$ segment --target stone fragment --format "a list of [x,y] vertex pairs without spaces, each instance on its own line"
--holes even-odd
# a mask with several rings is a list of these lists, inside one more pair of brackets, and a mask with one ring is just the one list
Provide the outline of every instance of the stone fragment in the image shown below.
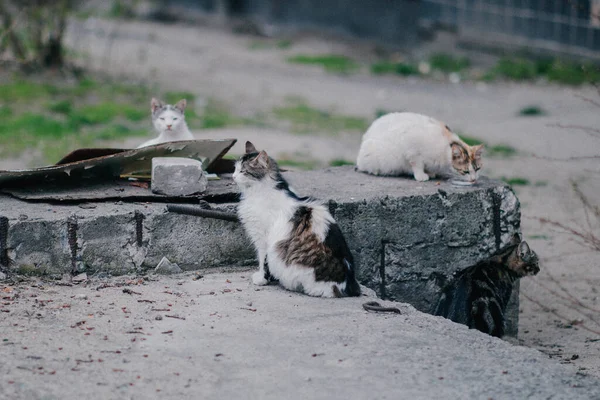
[[160,274],[170,274],[181,273],[182,271],[180,267],[175,263],[171,263],[166,257],[162,257],[161,261],[158,264],[154,271],[155,273]]
[[186,158],[170,157],[154,157],[152,161],[151,189],[153,193],[161,194],[169,196],[184,196],[202,192],[206,190],[208,182],[206,175],[202,168],[202,164],[200,161]]
[[73,277],[72,280],[73,283],[79,283],[83,282],[87,280],[87,275],[86,273],[82,273]]

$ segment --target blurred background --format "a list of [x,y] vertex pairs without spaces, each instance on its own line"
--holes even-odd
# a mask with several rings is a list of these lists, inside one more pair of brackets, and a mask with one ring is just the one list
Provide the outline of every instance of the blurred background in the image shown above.
[[0,169],[17,169],[54,163],[71,150],[82,147],[132,148],[153,137],[150,115],[150,100],[153,95],[171,103],[187,98],[186,121],[197,138],[238,138],[230,157],[240,155],[246,139],[265,149],[287,169],[300,170],[354,164],[363,132],[376,117],[392,111],[411,111],[426,114],[445,122],[469,144],[485,143],[484,174],[512,185],[522,203],[524,237],[542,258],[542,273],[522,281],[520,343],[537,348],[588,373],[600,376],[600,302],[597,289],[600,285],[600,95],[600,0],[130,0],[0,0]]

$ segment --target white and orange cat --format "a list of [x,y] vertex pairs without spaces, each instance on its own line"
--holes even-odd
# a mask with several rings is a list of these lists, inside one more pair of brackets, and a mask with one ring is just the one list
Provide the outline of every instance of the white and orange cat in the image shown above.
[[470,146],[465,143],[443,123],[425,115],[408,112],[386,114],[374,121],[363,136],[357,160],[357,170],[377,175],[391,175],[412,174],[417,181],[426,181],[437,175],[446,175],[456,179],[460,182],[475,183],[482,165],[483,145]]
[[184,113],[187,103],[185,99],[181,100],[174,105],[166,104],[160,100],[152,97],[151,104],[151,110],[152,122],[155,129],[159,134],[159,136],[143,143],[138,148],[174,141],[193,140],[194,138],[185,121]]

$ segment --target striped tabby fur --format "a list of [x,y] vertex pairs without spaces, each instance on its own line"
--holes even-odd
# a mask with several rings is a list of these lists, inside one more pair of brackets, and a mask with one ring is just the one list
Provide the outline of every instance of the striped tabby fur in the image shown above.
[[453,321],[496,337],[503,337],[505,329],[504,311],[511,296],[514,283],[522,277],[539,273],[538,258],[535,252],[530,249],[526,242],[520,240],[519,236],[515,235],[510,245],[499,254],[463,271],[445,288],[441,297],[437,304],[434,315],[443,316]]

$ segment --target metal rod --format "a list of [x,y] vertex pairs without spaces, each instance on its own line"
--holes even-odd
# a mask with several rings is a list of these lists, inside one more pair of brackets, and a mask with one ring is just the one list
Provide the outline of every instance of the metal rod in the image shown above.
[[167,205],[167,211],[182,214],[197,216],[205,218],[210,218],[217,219],[234,222],[239,222],[238,216],[234,213],[221,211],[211,210],[204,209],[197,206],[186,205],[172,204]]

